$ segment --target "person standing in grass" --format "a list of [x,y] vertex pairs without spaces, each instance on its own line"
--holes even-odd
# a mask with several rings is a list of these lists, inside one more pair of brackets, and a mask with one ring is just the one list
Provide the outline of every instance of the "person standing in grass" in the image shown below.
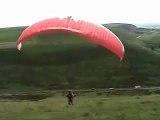
[[73,99],[75,95],[74,94],[72,90],[68,90],[68,92],[66,96],[68,100],[68,105],[73,105]]

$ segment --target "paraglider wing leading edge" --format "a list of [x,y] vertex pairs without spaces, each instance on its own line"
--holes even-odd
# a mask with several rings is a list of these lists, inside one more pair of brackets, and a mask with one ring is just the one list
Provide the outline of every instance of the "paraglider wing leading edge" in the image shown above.
[[81,20],[77,20],[66,18],[50,18],[52,19],[48,19],[40,21],[26,28],[21,34],[16,42],[17,45],[17,49],[20,50],[22,46],[22,43],[28,39],[29,38],[33,36],[47,32],[66,32],[68,33],[77,34],[87,40],[91,42],[99,45],[102,46],[107,49],[113,53],[122,60],[124,57],[124,47],[122,43],[118,37],[111,31],[103,26],[94,24],[92,23]]

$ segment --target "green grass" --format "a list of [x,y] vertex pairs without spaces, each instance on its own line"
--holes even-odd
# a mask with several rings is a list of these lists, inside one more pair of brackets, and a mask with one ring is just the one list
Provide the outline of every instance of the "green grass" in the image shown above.
[[20,32],[26,28],[27,27],[13,27],[9,28],[1,28],[0,31],[0,42],[16,42],[14,41],[19,38],[17,37],[22,33]]
[[14,101],[10,100],[6,101],[1,101],[0,104],[0,118],[6,120],[12,119],[19,120],[33,120],[37,119],[42,120],[51,120],[55,119],[60,120],[93,120],[107,120],[105,119],[115,120],[119,119],[120,120],[158,120],[160,115],[160,97],[159,95],[139,96],[112,96],[108,97],[104,95],[99,95],[92,93],[80,95],[75,98],[75,104],[72,106],[68,106],[67,103],[65,96],[62,96],[62,94],[56,95],[52,97],[43,100],[35,101]]

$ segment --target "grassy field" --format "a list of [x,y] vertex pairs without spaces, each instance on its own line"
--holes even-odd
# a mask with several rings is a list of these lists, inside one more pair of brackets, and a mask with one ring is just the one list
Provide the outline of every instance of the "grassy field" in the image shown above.
[[75,98],[74,105],[72,106],[67,105],[67,101],[64,95],[60,93],[48,98],[42,100],[36,101],[30,101],[22,100],[24,101],[14,100],[1,100],[0,103],[0,118],[4,120],[11,120],[9,119],[16,120],[159,120],[160,118],[160,95],[150,95],[144,96],[146,95],[138,96],[107,96],[102,94],[98,94],[98,95],[93,92],[94,93],[90,93],[80,94]]

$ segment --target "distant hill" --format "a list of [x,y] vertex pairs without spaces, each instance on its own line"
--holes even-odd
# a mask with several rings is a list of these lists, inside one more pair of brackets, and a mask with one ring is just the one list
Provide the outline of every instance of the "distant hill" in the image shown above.
[[[1,54],[0,63],[0,90],[18,90],[45,89],[78,88],[96,88],[119,87],[134,87],[135,85],[150,86],[160,86],[160,74],[159,70],[160,66],[160,31],[155,29],[140,28],[134,25],[130,24],[124,24],[116,23],[114,24],[105,24],[103,25],[112,31],[120,38],[123,43],[125,47],[125,57],[124,61],[120,62],[115,56],[105,49],[101,47],[84,40],[78,36],[64,33],[52,34],[53,33],[32,37],[29,41],[24,43],[23,49],[21,52],[17,51],[15,47],[7,47],[2,49],[0,44],[0,56]],[[7,45],[11,42],[15,42],[20,34],[26,27],[5,28],[0,30],[0,42]]]
[[160,23],[154,24],[150,24],[152,23],[148,24],[134,24],[138,27],[143,28],[156,29],[160,29]]
[[106,28],[110,27],[109,28],[117,27],[123,29],[121,28],[133,31],[137,29],[137,27],[136,26],[132,24],[122,23],[111,23],[109,24],[104,24],[104,26],[108,27]]
[[129,30],[134,30],[138,28],[142,28],[155,29],[160,29],[160,23],[154,23],[156,24],[152,23],[147,23],[149,24],[145,23],[147,24],[138,23],[140,24],[136,23],[138,24],[134,24],[120,23],[111,23],[107,24],[104,24],[104,26],[113,27],[118,27],[125,28]]

